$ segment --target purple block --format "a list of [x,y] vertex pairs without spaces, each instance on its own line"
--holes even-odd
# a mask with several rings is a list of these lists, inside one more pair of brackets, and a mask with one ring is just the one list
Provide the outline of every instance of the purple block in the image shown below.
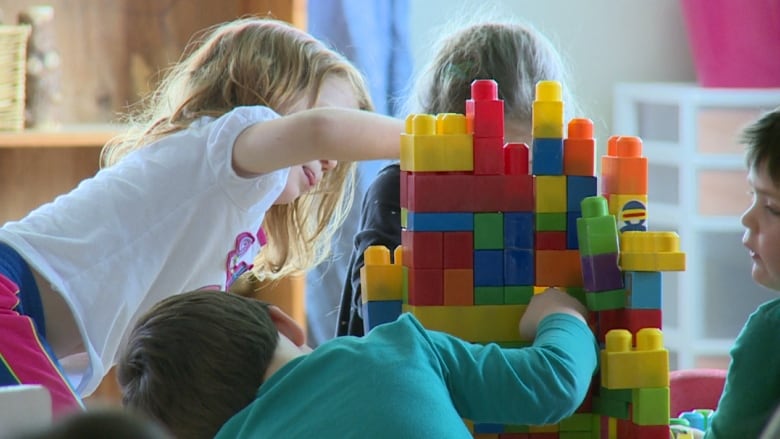
[[605,254],[585,256],[581,257],[584,288],[589,292],[594,292],[616,290],[624,288],[623,276],[618,264],[619,257],[618,253],[609,253]]

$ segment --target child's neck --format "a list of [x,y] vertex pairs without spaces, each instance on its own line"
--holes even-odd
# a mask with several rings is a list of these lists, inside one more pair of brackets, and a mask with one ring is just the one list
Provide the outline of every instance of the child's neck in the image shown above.
[[273,357],[264,375],[264,381],[269,379],[275,372],[294,359],[307,354],[313,350],[308,345],[297,346],[284,335],[280,334],[279,341]]

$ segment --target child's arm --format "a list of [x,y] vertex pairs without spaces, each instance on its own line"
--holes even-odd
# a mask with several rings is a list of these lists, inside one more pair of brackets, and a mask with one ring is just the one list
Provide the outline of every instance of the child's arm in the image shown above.
[[371,112],[339,108],[323,107],[303,111],[276,119],[252,125],[242,132],[235,141],[233,152],[233,167],[241,175],[262,174],[315,160],[355,161],[398,158],[400,154],[400,135],[403,131],[403,121]]
[[536,335],[537,328],[540,322],[547,316],[551,314],[558,313],[568,314],[578,318],[584,323],[587,323],[585,317],[587,314],[587,309],[582,303],[568,294],[556,288],[549,288],[542,293],[533,296],[520,321],[520,334],[522,338],[529,339],[533,339]]

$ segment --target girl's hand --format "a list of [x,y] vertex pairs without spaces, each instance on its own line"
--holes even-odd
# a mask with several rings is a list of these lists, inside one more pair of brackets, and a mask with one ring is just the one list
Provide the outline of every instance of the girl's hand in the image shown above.
[[546,316],[556,313],[562,313],[572,315],[587,323],[585,317],[587,314],[587,309],[582,303],[562,290],[555,288],[549,288],[543,292],[533,296],[520,321],[519,328],[521,337],[525,339],[532,339],[535,337],[538,325]]

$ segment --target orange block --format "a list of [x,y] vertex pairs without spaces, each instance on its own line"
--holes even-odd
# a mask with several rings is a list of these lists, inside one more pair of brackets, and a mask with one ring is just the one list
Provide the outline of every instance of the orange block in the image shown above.
[[474,290],[473,269],[445,269],[443,273],[443,296],[443,305],[448,306],[458,305],[465,306],[470,306],[474,304]]
[[536,274],[535,285],[539,286],[556,287],[582,287],[583,285],[581,262],[579,251],[575,250],[537,250],[535,262],[536,264]]
[[564,141],[563,146],[563,169],[564,175],[595,176],[596,145],[594,134],[593,122],[589,119],[585,118],[574,118],[568,123],[567,137]]
[[609,138],[607,155],[602,157],[602,194],[647,194],[648,174],[648,165],[647,158],[642,156],[642,142],[639,137],[631,136],[613,136]]

